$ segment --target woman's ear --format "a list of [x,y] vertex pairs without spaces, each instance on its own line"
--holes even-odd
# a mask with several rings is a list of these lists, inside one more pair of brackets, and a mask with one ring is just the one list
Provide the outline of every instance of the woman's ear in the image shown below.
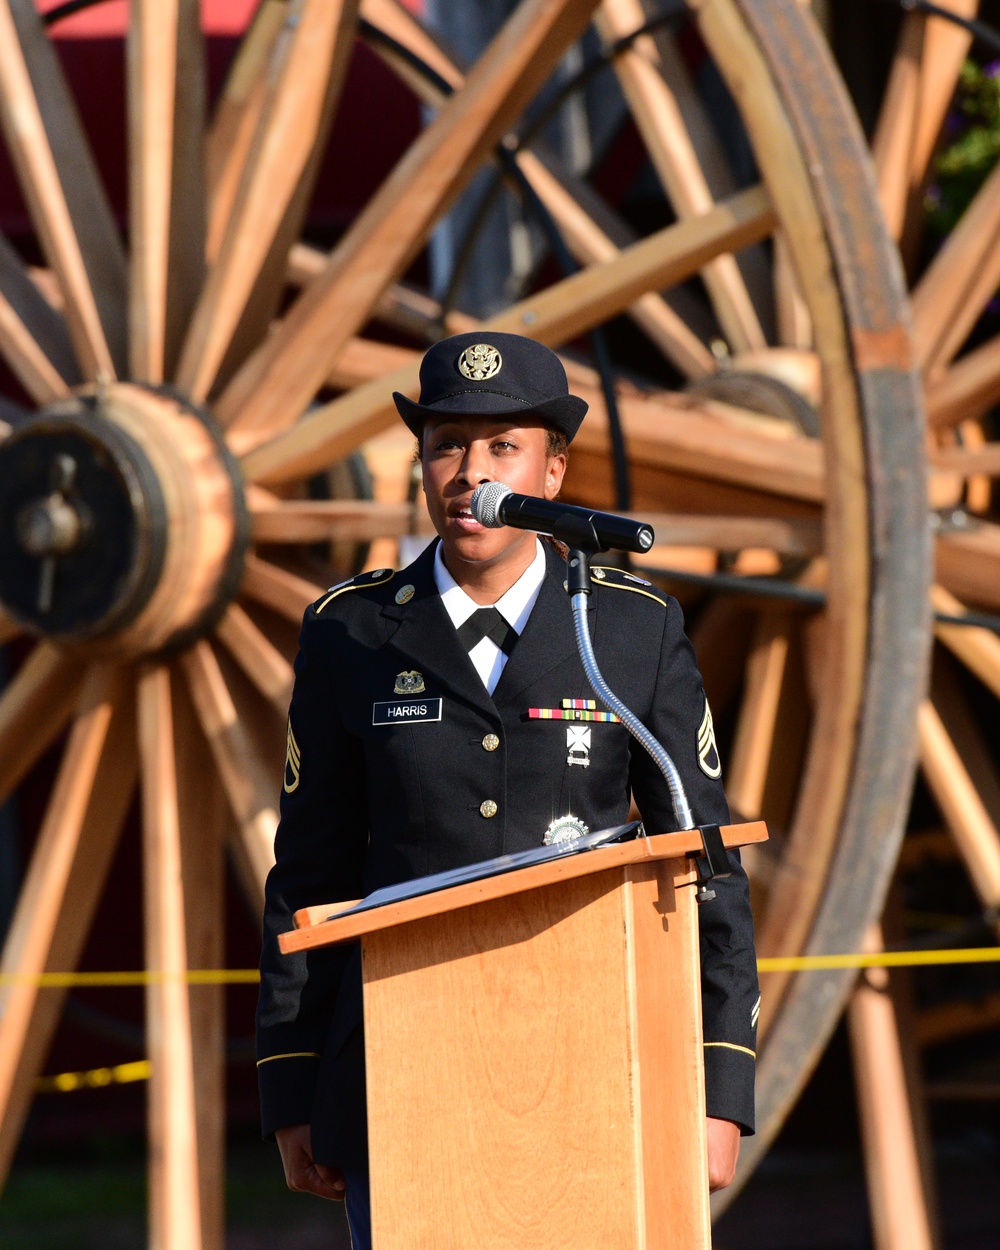
[[563,452],[549,458],[547,464],[545,490],[545,498],[550,500],[556,498],[560,491],[567,465],[567,458]]

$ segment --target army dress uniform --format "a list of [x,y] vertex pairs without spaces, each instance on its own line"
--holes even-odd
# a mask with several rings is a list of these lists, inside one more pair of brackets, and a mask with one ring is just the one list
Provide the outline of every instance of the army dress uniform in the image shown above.
[[[364,574],[324,595],[304,615],[288,729],[288,750],[274,867],[267,882],[258,1031],[258,1065],[264,1132],[310,1121],[314,1159],[334,1167],[368,1167],[359,945],[282,956],[276,935],[291,928],[293,911],[308,905],[355,898],[406,880],[538,846],[553,819],[571,814],[593,831],[625,823],[633,793],[649,834],[670,831],[676,824],[666,784],[654,762],[622,725],[595,704],[577,653],[562,558],[546,545],[539,592],[491,695],[450,618],[434,578],[436,540],[407,569]],[[726,823],[729,819],[708,705],[677,602],[634,574],[597,568],[588,617],[598,663],[609,685],[663,743],[679,767],[697,823]],[[714,883],[717,897],[699,908],[707,1113],[754,1131],[753,1091],[758,991],[748,884],[737,853],[730,853],[733,874]]]

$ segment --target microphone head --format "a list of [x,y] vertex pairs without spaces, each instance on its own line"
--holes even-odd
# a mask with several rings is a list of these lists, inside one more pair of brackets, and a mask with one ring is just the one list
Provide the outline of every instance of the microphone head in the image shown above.
[[498,528],[504,525],[500,512],[503,500],[513,493],[510,487],[500,482],[481,483],[474,491],[469,505],[474,519],[487,528]]

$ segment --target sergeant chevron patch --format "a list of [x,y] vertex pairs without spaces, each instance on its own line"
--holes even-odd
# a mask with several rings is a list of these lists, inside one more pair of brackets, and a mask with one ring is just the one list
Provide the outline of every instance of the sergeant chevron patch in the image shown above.
[[287,727],[287,742],[286,761],[283,785],[284,791],[289,794],[294,792],[298,787],[300,781],[301,753],[292,729],[290,718]]
[[716,779],[721,776],[721,762],[718,754],[715,737],[713,720],[709,704],[706,697],[703,719],[698,731],[698,755],[699,765],[704,773],[711,778]]

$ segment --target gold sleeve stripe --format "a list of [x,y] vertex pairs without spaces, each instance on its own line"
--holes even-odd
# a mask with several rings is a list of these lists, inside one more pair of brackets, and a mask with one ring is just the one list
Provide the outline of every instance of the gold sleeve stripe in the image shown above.
[[637,586],[606,581],[597,581],[593,584],[604,588],[623,590],[642,595],[654,601],[662,608],[666,607],[664,601],[658,596]]
[[307,1057],[314,1058],[322,1058],[320,1052],[291,1052],[266,1057],[257,1061],[257,1067],[276,1060]]
[[704,1047],[712,1047],[725,1048],[746,1054],[756,1060],[756,1052],[750,1048],[740,1045],[724,1042],[703,1042]]

